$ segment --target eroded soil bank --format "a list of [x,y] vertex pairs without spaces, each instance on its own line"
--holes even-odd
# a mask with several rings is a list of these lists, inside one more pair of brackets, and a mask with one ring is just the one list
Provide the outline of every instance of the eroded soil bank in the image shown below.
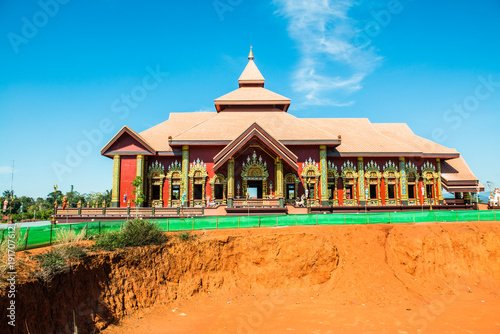
[[[17,285],[16,309],[17,325],[14,331],[2,320],[0,332],[26,333],[25,320],[31,333],[71,333],[74,312],[79,333],[90,333],[105,329],[105,333],[241,333],[289,332],[304,333],[365,332],[371,330],[375,332],[420,332],[434,328],[450,333],[464,330],[495,332],[500,331],[500,308],[500,224],[484,222],[410,225],[304,226],[299,227],[197,232],[199,237],[192,241],[183,241],[173,238],[167,245],[125,250],[119,252],[94,254],[75,264],[72,272],[58,276],[47,286],[32,279]],[[6,320],[7,297],[1,295],[2,318]],[[370,314],[377,322],[369,321]],[[448,315],[440,320],[440,313]]]

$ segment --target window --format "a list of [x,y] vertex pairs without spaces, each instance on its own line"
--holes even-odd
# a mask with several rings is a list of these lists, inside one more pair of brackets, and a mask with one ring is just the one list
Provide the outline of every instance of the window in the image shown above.
[[333,200],[334,198],[334,191],[335,189],[333,184],[329,184],[328,187],[328,196],[330,200]]
[[346,188],[346,199],[353,199],[353,185],[346,185],[345,190]]
[[393,184],[388,184],[388,188],[387,186],[388,192],[388,198],[390,199],[394,199],[395,197],[395,185]]
[[293,184],[287,184],[287,195],[286,193],[287,199],[294,199],[295,197],[295,185]]
[[224,188],[223,184],[215,184],[215,195],[214,193],[215,199],[223,199],[223,188]]
[[172,196],[171,196],[173,200],[179,200],[180,198],[180,185],[172,185]]
[[315,197],[315,185],[314,183],[310,183],[309,186],[309,198],[310,198],[314,199]]
[[408,198],[410,199],[414,199],[416,198],[415,193],[415,184],[408,184]]
[[397,185],[397,180],[395,172],[391,170],[390,170],[385,174],[387,175],[386,182],[386,198],[390,200],[393,200],[397,198],[399,194],[398,193],[396,183]]
[[407,180],[408,198],[411,199],[416,199],[416,177],[414,172],[410,172],[409,171]]
[[427,198],[431,199],[431,198],[435,197],[433,195],[433,185],[431,184],[427,184],[426,186]]
[[160,185],[153,185],[152,188],[152,200],[159,200],[160,198]]
[[201,184],[195,184],[193,188],[194,192],[194,199],[197,200],[203,199],[203,185]]
[[329,170],[327,174],[328,180],[327,179],[328,198],[330,200],[334,200],[336,197],[337,196],[336,191],[336,183],[337,181],[336,174],[337,173],[332,170]]
[[370,199],[377,199],[377,185],[375,184],[370,184],[369,188],[370,190]]

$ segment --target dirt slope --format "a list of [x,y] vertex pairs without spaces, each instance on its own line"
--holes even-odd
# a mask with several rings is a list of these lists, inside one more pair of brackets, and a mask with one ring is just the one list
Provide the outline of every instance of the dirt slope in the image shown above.
[[[500,232],[499,223],[449,223],[445,224],[395,225],[317,226],[221,231],[207,231],[195,241],[183,242],[175,239],[167,245],[93,255],[77,265],[72,273],[58,277],[48,287],[34,281],[18,285],[18,319],[26,320],[32,333],[68,333],[75,312],[80,334],[108,327],[104,333],[288,333],[381,332],[394,333],[431,332],[450,333],[466,331],[486,333],[500,332]],[[0,332],[10,332],[3,320],[0,324]],[[0,307],[4,313],[6,298],[2,297]],[[121,319],[122,323],[117,326],[110,324]],[[26,332],[17,326],[15,333]]]

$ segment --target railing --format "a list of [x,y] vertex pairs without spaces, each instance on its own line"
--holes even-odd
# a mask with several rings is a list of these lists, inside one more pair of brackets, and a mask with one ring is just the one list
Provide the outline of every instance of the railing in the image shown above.
[[[70,208],[66,209],[58,209],[57,214],[61,216],[72,215],[79,214],[79,209],[77,208]],[[101,210],[102,212],[102,209]]]
[[175,207],[163,207],[159,208],[149,207],[123,208],[107,207],[105,208],[71,208],[65,209],[59,208],[56,212],[56,217],[127,217],[131,216],[148,217],[172,217],[181,215],[186,216],[202,216],[204,213],[204,208],[200,207],[187,207],[183,208]]
[[178,215],[179,211],[179,209],[175,207],[163,207],[159,208],[155,208],[155,212],[154,215],[157,216],[171,216]]
[[465,204],[465,200],[464,199],[460,199],[451,198],[447,199],[444,199],[446,205],[463,205]]
[[123,208],[106,208],[105,211],[105,215],[120,216],[128,215],[126,209],[124,212]]
[[233,207],[256,207],[260,208],[273,207],[279,207],[280,203],[279,199],[251,199],[247,200],[239,199],[235,199],[233,202]]

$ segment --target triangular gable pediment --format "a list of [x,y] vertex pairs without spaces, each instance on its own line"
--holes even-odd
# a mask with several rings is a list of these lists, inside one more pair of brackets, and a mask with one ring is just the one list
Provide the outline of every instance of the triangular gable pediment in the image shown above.
[[135,155],[139,154],[146,155],[154,155],[155,151],[140,135],[126,126],[124,126],[103,148],[101,152],[102,155],[110,156],[115,155]]
[[280,142],[274,138],[260,126],[256,123],[253,123],[252,125],[220,151],[214,158],[214,170],[216,170],[225,163],[248,143],[252,140],[256,138],[267,148],[281,158],[289,165],[296,170],[298,169],[297,161],[298,157]]
[[240,87],[245,86],[245,84],[256,84],[262,87],[264,86],[265,80],[263,76],[252,59],[250,59],[239,79],[239,83]]

